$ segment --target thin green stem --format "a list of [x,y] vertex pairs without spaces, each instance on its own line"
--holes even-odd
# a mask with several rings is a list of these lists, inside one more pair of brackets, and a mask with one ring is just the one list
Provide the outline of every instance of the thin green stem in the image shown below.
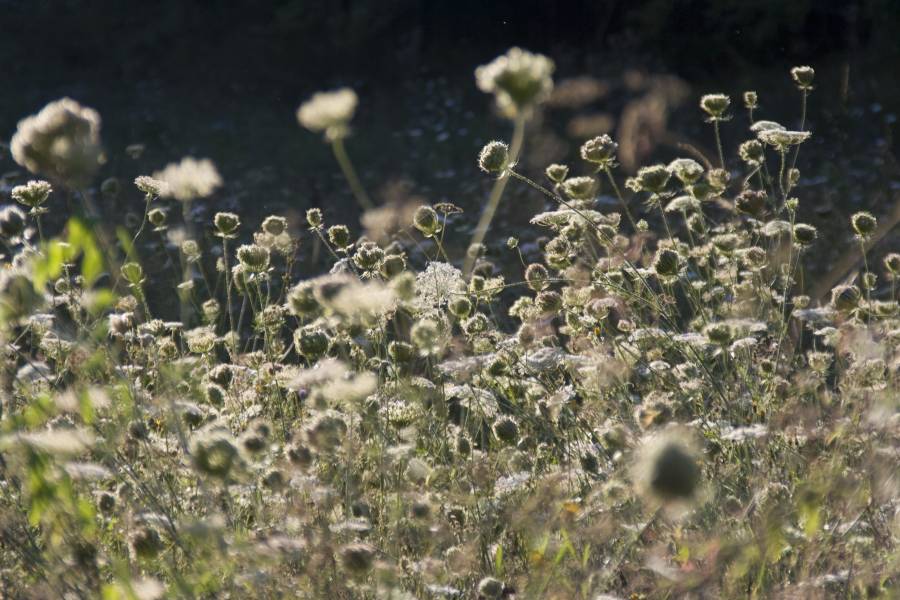
[[636,222],[632,215],[630,210],[617,184],[609,166],[607,164],[603,169],[626,216],[633,229],[636,231],[637,227]]
[[[507,173],[503,173],[495,182],[486,207],[477,225],[469,246],[470,248],[482,244],[501,200],[508,181]],[[526,119],[522,113],[515,117],[513,134],[509,150],[509,165],[515,165],[523,145]],[[467,254],[463,272],[466,277],[470,273],[475,261],[471,254]]]
[[371,210],[374,206],[366,193],[347,153],[343,142],[343,138],[338,137],[333,140],[331,144],[334,155],[357,201],[363,210]]

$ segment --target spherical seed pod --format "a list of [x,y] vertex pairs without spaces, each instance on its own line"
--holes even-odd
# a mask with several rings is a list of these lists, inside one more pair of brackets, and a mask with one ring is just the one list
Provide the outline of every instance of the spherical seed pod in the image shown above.
[[723,120],[726,112],[730,106],[731,102],[730,98],[726,95],[722,94],[707,94],[702,97],[700,101],[700,107],[708,115],[710,120]]
[[328,240],[339,249],[345,249],[351,245],[350,230],[344,225],[339,225],[330,226],[327,231]]
[[530,289],[534,291],[539,292],[543,290],[549,286],[549,273],[544,265],[537,263],[532,263],[526,268],[525,275],[525,279]]
[[860,211],[851,216],[851,224],[854,231],[860,238],[866,239],[872,235],[877,229],[877,219],[870,213],[866,211]]
[[485,145],[479,154],[478,163],[480,169],[487,173],[496,174],[502,173],[509,165],[509,149],[506,143],[496,141],[492,141]]
[[569,171],[569,167],[561,164],[550,164],[545,170],[545,174],[549,180],[556,184],[560,184],[567,178]]
[[213,221],[216,231],[217,236],[225,238],[234,238],[241,223],[238,215],[228,212],[219,212],[214,215]]
[[437,212],[431,206],[423,205],[416,210],[413,216],[413,226],[418,230],[426,237],[432,237],[441,231],[441,224]]

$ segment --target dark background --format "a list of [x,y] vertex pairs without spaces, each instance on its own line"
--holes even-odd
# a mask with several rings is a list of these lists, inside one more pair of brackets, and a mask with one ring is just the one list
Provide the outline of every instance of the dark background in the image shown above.
[[[820,226],[837,223],[843,233],[849,212],[865,207],[883,215],[894,207],[900,183],[897,165],[896,116],[900,103],[900,2],[896,0],[585,0],[565,2],[525,0],[236,0],[232,1],[0,0],[0,60],[4,92],[0,97],[0,139],[9,140],[18,120],[65,94],[100,111],[109,161],[96,181],[115,175],[123,181],[123,196],[103,204],[109,219],[118,222],[144,208],[129,181],[189,154],[214,159],[227,185],[199,208],[199,219],[218,209],[239,210],[251,226],[273,211],[297,221],[308,206],[323,206],[330,221],[356,222],[356,208],[326,145],[296,124],[295,108],[314,91],[350,84],[361,96],[348,147],[367,187],[377,200],[416,195],[432,202],[451,200],[477,214],[490,182],[475,170],[474,157],[485,140],[509,137],[509,123],[492,113],[490,98],[476,89],[473,70],[514,45],[549,54],[556,62],[558,88],[571,79],[596,86],[587,100],[551,104],[531,129],[526,149],[533,172],[551,160],[575,160],[578,145],[586,136],[604,131],[634,138],[639,160],[669,160],[675,156],[669,134],[709,150],[711,135],[696,106],[702,93],[727,92],[735,101],[735,119],[723,130],[727,153],[748,137],[739,95],[746,89],[758,89],[763,107],[758,116],[796,125],[800,98],[787,73],[791,65],[815,65],[818,85],[810,100],[809,125],[816,133],[801,155],[803,215]],[[630,105],[665,87],[668,100],[663,129],[650,135],[622,126]],[[520,211],[512,200],[501,211],[498,230],[519,225],[542,201],[521,189],[529,210]],[[8,156],[0,159],[3,192],[25,177]],[[125,147],[138,142],[146,147],[139,159],[126,156]]]

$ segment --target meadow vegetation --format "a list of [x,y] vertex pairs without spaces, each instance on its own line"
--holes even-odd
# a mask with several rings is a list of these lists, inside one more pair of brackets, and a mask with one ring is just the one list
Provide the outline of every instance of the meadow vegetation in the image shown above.
[[[191,207],[214,201],[223,179],[212,161],[188,157],[135,180],[145,211],[132,230],[110,228],[91,201],[98,194],[137,195],[96,179],[104,158],[100,115],[70,99],[60,99],[20,122],[10,145],[14,159],[36,179],[14,188],[0,216],[3,263],[0,287],[0,596],[32,598],[580,598],[891,598],[898,593],[900,521],[900,312],[897,294],[900,254],[877,247],[886,230],[870,212],[858,212],[848,224],[859,266],[824,298],[807,295],[820,275],[806,260],[824,240],[802,220],[802,153],[815,72],[796,66],[783,83],[797,88],[797,119],[789,125],[766,120],[755,92],[698,97],[715,156],[685,145],[684,155],[625,174],[617,161],[617,141],[606,135],[583,141],[577,165],[551,164],[538,176],[520,167],[530,124],[553,88],[553,61],[516,48],[476,70],[476,81],[511,127],[509,140],[488,143],[464,173],[493,180],[481,215],[467,215],[456,204],[376,204],[367,194],[348,153],[358,96],[349,88],[316,94],[296,112],[300,126],[324,137],[363,212],[362,227],[315,207],[301,225],[276,214],[252,224],[227,211],[200,223]],[[493,219],[512,185],[546,201],[530,221],[536,233],[505,231]],[[732,149],[721,142],[725,127],[746,140]]]

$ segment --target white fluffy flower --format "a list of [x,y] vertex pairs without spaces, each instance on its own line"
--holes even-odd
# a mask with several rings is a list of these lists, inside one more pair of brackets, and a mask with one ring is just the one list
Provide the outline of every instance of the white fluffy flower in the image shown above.
[[345,134],[347,125],[354,115],[358,102],[358,97],[352,89],[343,88],[333,91],[316,93],[307,101],[302,104],[297,111],[297,118],[300,125],[314,132],[325,132],[330,137],[338,137]]
[[196,159],[192,157],[186,157],[178,163],[170,163],[164,169],[153,174],[153,179],[163,182],[165,186],[158,190],[161,197],[174,198],[180,201],[188,201],[209,196],[214,190],[222,185],[222,180],[214,164],[208,159]]

